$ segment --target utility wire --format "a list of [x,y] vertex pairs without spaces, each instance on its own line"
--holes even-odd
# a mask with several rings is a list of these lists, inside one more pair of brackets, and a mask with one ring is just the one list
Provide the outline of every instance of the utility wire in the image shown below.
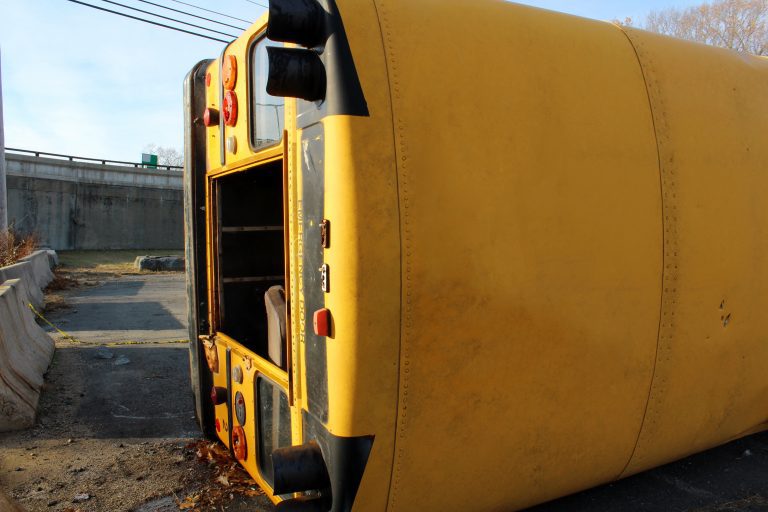
[[240,21],[250,24],[254,23],[252,21],[246,20],[211,10],[178,0],[170,0],[174,2],[185,5],[208,12],[222,16],[239,21]]
[[238,37],[237,36],[191,23],[183,21],[144,10],[129,6],[110,0],[102,0],[100,1],[135,11],[157,17],[177,23],[200,29],[234,38]]
[[175,9],[159,4],[146,0],[137,0],[140,2],[155,6],[164,9],[182,14],[188,16],[200,19],[214,23],[220,25],[225,26],[239,30],[246,30],[245,28],[236,26],[221,22],[201,16],[193,14],[180,10]]
[[253,4],[257,5],[261,7],[269,9],[268,8],[268,6],[261,3],[257,2],[253,0],[244,0],[246,1]]
[[206,35],[171,26],[123,13],[86,3],[79,0],[66,0],[68,1],[93,8],[99,10],[122,16],[147,23],[158,26],[181,32],[219,42],[226,43],[231,42]]

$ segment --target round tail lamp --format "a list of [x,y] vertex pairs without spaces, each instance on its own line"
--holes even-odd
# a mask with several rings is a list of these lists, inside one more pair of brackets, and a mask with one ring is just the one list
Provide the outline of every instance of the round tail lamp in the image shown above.
[[235,55],[225,55],[222,67],[222,83],[226,91],[227,90],[233,90],[235,86],[237,78],[237,61]]
[[219,114],[218,110],[211,108],[205,108],[203,115],[203,122],[204,126],[209,127],[218,125],[219,121]]
[[219,405],[227,403],[227,389],[222,387],[218,387],[214,386],[211,391],[211,400],[214,405]]
[[243,461],[247,459],[247,447],[245,431],[241,426],[236,426],[232,431],[232,445],[235,457],[239,460]]
[[235,414],[237,419],[240,424],[244,426],[246,422],[247,417],[246,410],[246,406],[244,396],[238,391],[235,398]]
[[225,124],[228,126],[236,126],[238,112],[237,97],[234,91],[226,91],[223,102],[223,108],[222,108]]

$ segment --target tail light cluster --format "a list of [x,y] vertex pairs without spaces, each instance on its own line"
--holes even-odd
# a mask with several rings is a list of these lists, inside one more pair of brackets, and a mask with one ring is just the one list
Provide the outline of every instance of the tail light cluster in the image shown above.
[[[238,72],[237,58],[233,55],[225,55],[222,61],[221,75],[222,86],[224,90],[224,94],[222,108],[222,113],[225,125],[230,126],[235,126],[238,118],[238,103],[237,96],[234,89],[237,82]],[[203,116],[203,122],[206,127],[213,127],[219,124],[220,119],[218,110],[209,107],[205,109]],[[207,73],[205,82],[207,87],[210,87],[212,83],[211,73]]]

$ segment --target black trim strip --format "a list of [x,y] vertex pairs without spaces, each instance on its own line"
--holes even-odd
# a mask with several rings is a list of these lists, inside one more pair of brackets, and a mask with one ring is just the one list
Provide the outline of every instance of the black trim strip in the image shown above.
[[226,353],[226,367],[227,375],[226,379],[227,387],[227,411],[229,451],[232,458],[236,460],[234,453],[233,442],[233,433],[234,429],[233,422],[233,408],[232,406],[233,402],[232,383],[231,360],[231,348],[227,346]]
[[203,60],[197,64],[187,76],[184,83],[185,148],[184,163],[184,216],[187,310],[189,339],[190,377],[197,421],[204,434],[211,438],[216,438],[214,407],[208,395],[213,382],[198,336],[208,334],[208,288],[206,270],[206,196],[205,192],[206,156],[206,129],[200,121],[206,104],[205,74],[212,60]]
[[313,315],[315,311],[325,307],[325,294],[322,287],[320,270],[323,264],[323,251],[320,227],[324,218],[324,174],[324,132],[322,124],[316,124],[303,130],[301,144],[302,200],[301,204],[302,244],[302,278],[301,283],[304,302],[304,323],[306,354],[305,360],[308,402],[309,410],[324,422],[328,417],[327,338],[315,335],[313,328]]
[[332,505],[329,511],[334,512],[351,512],[370,454],[375,436],[341,437],[331,434],[317,418],[306,411],[302,411],[304,443],[315,441],[320,445],[330,480]]

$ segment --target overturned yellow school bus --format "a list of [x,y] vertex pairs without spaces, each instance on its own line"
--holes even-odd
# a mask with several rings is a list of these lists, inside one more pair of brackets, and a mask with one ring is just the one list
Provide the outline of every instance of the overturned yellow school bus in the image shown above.
[[768,60],[497,0],[270,0],[269,13],[213,60],[200,62],[186,79],[186,215],[192,382],[200,425],[219,440],[285,510],[507,510],[520,508],[623,477],[765,428],[768,420],[768,217]]

